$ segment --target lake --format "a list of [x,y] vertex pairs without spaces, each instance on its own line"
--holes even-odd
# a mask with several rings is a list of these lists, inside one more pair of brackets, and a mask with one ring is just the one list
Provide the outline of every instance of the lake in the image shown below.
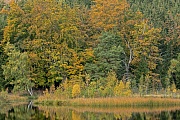
[[85,107],[55,106],[43,106],[39,105],[39,106],[31,104],[24,104],[20,105],[6,104],[0,105],[0,120],[180,120],[180,107],[169,107],[165,108],[161,107],[156,108],[150,107],[138,107],[134,108],[130,107],[126,108],[127,107],[110,107],[108,108],[104,107],[98,108],[100,107]]

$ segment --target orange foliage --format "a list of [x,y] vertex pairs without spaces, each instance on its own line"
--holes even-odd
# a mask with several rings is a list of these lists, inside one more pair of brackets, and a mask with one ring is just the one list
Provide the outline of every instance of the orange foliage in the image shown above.
[[95,28],[100,30],[103,31],[107,31],[111,30],[116,29],[123,18],[124,16],[124,10],[126,10],[129,6],[126,0],[120,0],[122,1],[116,0],[94,0],[95,5],[93,7],[92,5],[92,10],[90,12],[90,20],[92,24]]

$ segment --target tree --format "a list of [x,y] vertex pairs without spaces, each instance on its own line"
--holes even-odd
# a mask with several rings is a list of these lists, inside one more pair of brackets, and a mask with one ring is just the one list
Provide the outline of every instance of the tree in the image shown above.
[[[169,66],[168,73],[168,83],[169,83],[173,84],[174,82],[176,86],[175,87],[179,89],[180,87],[180,55],[179,53],[177,59],[172,59],[171,61],[171,65]],[[170,84],[167,84],[167,86],[170,85]]]
[[12,84],[14,86],[13,90],[16,91],[23,90],[27,90],[32,97],[33,93],[32,89],[33,85],[32,81],[30,81],[29,76],[28,56],[26,52],[22,53],[18,50],[17,49],[14,45],[7,43],[6,47],[5,48],[5,52],[6,52],[8,56],[7,63],[4,65],[2,67],[4,71],[3,70],[4,77],[5,75],[6,84]]
[[[33,2],[31,7],[31,12],[26,14],[32,18],[29,22],[30,26],[28,30],[31,34],[28,36],[33,36],[32,38],[28,38],[25,45],[29,46],[27,47],[28,51],[32,51],[32,53],[37,54],[37,55],[40,59],[37,64],[38,65],[35,69],[41,68],[37,74],[37,75],[41,75],[41,72],[43,72],[41,86],[49,86],[55,82],[59,83],[67,78],[70,78],[71,75],[79,74],[82,70],[81,60],[79,58],[79,46],[79,42],[81,39],[81,33],[78,28],[76,23],[78,23],[79,19],[77,16],[76,9],[64,4],[63,3],[62,1],[57,4],[57,2],[55,1],[48,1],[44,2],[43,0],[38,0],[34,2]],[[41,17],[41,21],[37,20]],[[35,44],[40,43],[37,45]],[[26,22],[28,21],[23,21]]]
[[100,32],[105,31],[111,31],[119,29],[118,27],[121,27],[119,26],[121,23],[121,19],[123,19],[124,13],[124,12],[129,6],[126,0],[120,0],[122,1],[116,0],[94,0],[94,4],[91,8],[90,15],[90,20],[93,26],[94,27],[100,31]]
[[81,6],[85,6],[90,7],[92,3],[92,0],[66,0],[65,3],[72,7],[74,7],[78,5]]
[[108,73],[109,72],[114,71],[118,76],[119,78],[122,74],[123,73],[118,73],[121,67],[122,62],[122,56],[123,48],[121,46],[121,38],[118,36],[114,34],[108,33],[103,33],[101,37],[98,39],[100,39],[99,43],[95,49],[94,47],[94,52],[95,60],[91,63],[87,63],[85,66],[85,70],[86,70],[89,75],[90,73],[91,78],[96,80],[100,78],[101,77],[107,77]]
[[[129,9],[129,4],[124,0],[120,1],[116,0],[106,1],[94,0],[95,4],[90,12],[90,20],[92,24],[93,27],[99,30],[99,34],[103,31],[107,31],[118,34],[120,36],[121,40],[121,46],[123,49],[122,54],[123,52],[123,66],[125,71],[123,81],[125,82],[129,80],[131,75],[133,74],[133,65],[140,62],[140,58],[143,62],[145,59],[146,66],[145,64],[143,69],[145,69],[147,65],[149,68],[154,70],[155,69],[157,65],[156,65],[158,60],[156,60],[158,55],[158,48],[159,47],[155,46],[158,42],[159,38],[159,34],[157,34],[161,31],[158,29],[150,28],[152,27],[147,25],[147,20],[143,18],[143,16],[141,12],[134,12]],[[146,60],[146,58],[142,58],[143,54],[147,54],[150,59]],[[145,52],[141,54],[140,55],[141,52]],[[144,43],[139,43],[142,42]]]
[[7,6],[4,2],[3,0],[0,0],[0,85],[0,89],[3,89],[5,85],[5,81],[4,78],[5,80],[3,73],[3,69],[1,67],[3,65],[6,63],[7,56],[4,52],[3,45],[2,47],[1,42],[3,39],[3,32],[4,32],[3,30],[4,28],[7,24],[6,18],[7,18],[6,12],[6,8]]
[[77,17],[76,8],[72,8],[66,4],[63,3],[63,1],[49,0],[46,1],[42,0],[35,0],[33,1],[29,0],[20,6],[14,2],[10,2],[10,9],[8,13],[8,25],[5,27],[3,43],[9,42],[14,45],[22,52],[27,52],[30,60],[30,71],[31,79],[36,83],[36,87],[49,87],[56,82],[59,83],[63,80],[70,77],[71,75],[78,74],[82,71],[82,66],[79,62],[80,58],[79,57],[79,53],[81,50],[79,46],[81,39],[81,33],[76,23],[79,23],[79,18]]
[[[148,73],[153,83],[153,88],[154,90],[156,85],[157,86],[162,83],[161,82],[158,77],[158,75],[155,70],[156,70],[158,62],[162,59],[161,58],[159,53],[159,49],[157,45],[159,44],[160,38],[160,30],[158,29],[152,28],[145,22],[140,23],[142,24],[136,25],[135,26],[135,31],[133,31],[133,34],[135,42],[134,45],[137,47],[134,47],[133,52],[134,57],[132,63],[135,67],[137,65],[139,65],[140,62],[144,64],[148,69],[146,71],[142,71],[141,75],[143,74],[147,75]],[[134,71],[137,72],[136,68]],[[138,66],[136,67],[138,68],[140,66]],[[145,60],[145,63],[144,62]]]
[[[113,90],[115,86],[118,82],[118,80],[115,72],[111,71],[112,72],[109,72],[107,77],[103,79],[105,80],[101,81],[101,88],[102,90],[101,91],[103,96],[106,97],[110,97],[114,96],[114,91]],[[102,88],[103,86],[103,90]]]
[[148,0],[128,0],[131,9],[135,12],[138,10],[143,13],[144,16],[147,20],[148,18],[148,25],[151,25],[155,28],[161,28],[161,33],[160,31],[161,39],[160,44],[158,44],[159,52],[163,60],[158,63],[157,66],[156,73],[158,73],[162,83],[163,87],[167,86],[166,85],[166,75],[171,62],[169,62],[173,59],[177,58],[178,53],[180,52],[179,45],[180,45],[179,41],[179,32],[180,14],[179,16],[180,11],[178,6],[180,3],[179,1],[172,1],[164,0],[166,1],[155,0],[151,0],[151,2]]
[[[24,13],[22,9],[13,1],[8,5],[10,6],[10,10],[7,13],[8,17],[7,18],[7,26],[5,26],[4,31],[4,40],[3,38],[2,43],[4,43],[4,44],[8,42],[10,42],[12,44],[16,43],[17,44],[18,44],[20,40],[25,36],[23,36],[24,34],[24,32],[19,28],[22,21],[22,19],[21,19]],[[23,35],[19,36],[15,35],[19,32],[23,33],[21,34]]]
[[5,78],[3,74],[3,70],[1,66],[4,65],[5,65],[5,64],[7,60],[7,56],[4,52],[4,50],[2,46],[0,44],[0,89],[5,89],[6,85],[6,83]]
[[0,42],[3,38],[3,28],[6,26],[7,22],[6,20],[7,16],[5,13],[6,13],[6,9],[7,5],[1,0],[0,1]]
[[117,96],[123,96],[124,92],[125,86],[122,80],[119,82],[120,83],[116,85],[114,89],[114,95]]
[[122,20],[124,16],[124,12],[129,6],[126,0],[120,0],[122,1],[116,0],[94,0],[90,10],[89,11],[89,16],[88,20],[91,27],[91,31],[93,31],[91,38],[94,44],[93,46],[95,46],[97,45],[99,41],[98,40],[99,36],[103,33],[101,32],[117,32],[117,30],[121,29],[121,20]]

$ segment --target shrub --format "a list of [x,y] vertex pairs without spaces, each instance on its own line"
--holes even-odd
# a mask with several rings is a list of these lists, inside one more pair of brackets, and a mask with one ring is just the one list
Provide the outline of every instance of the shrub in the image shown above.
[[114,91],[114,95],[117,96],[122,96],[123,94],[123,93],[125,86],[123,82],[122,83],[122,79],[119,84],[116,86],[115,85]]
[[130,88],[130,84],[131,84],[128,80],[128,83],[127,81],[125,85],[122,81],[122,79],[118,85],[114,87],[114,95],[117,96],[129,96],[133,93],[132,92]]
[[72,92],[72,97],[74,98],[79,97],[81,92],[80,87],[80,85],[79,84],[75,84],[73,87]]

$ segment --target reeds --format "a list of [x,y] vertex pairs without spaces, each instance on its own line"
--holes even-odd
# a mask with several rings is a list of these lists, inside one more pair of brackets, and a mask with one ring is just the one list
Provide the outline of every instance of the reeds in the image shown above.
[[170,98],[163,98],[143,97],[114,97],[110,98],[111,97],[107,98],[84,98],[66,99],[52,99],[40,100],[34,101],[37,103],[47,105],[53,105],[70,106],[89,106],[106,107],[120,107],[118,106],[125,107],[141,107],[147,106],[151,107],[166,106],[180,106],[180,99]]
[[28,98],[23,96],[21,96],[17,94],[6,94],[6,96],[1,96],[0,94],[0,103],[9,103],[20,102],[24,102],[28,100]]
[[70,99],[69,102],[71,105],[80,106],[100,106],[104,107],[115,106],[124,106],[124,107],[128,106],[132,107],[141,106],[179,106],[180,104],[180,99],[166,98],[154,98],[150,97],[146,98],[140,97],[122,97],[118,98],[84,98]]

